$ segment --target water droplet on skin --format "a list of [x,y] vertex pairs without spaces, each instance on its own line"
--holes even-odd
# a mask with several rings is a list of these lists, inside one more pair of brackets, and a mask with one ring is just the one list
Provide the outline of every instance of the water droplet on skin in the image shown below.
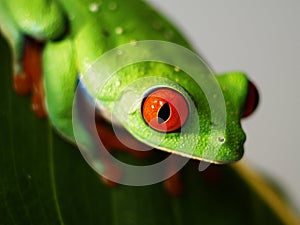
[[135,113],[139,108],[139,102],[135,102],[128,111],[127,113],[130,115],[131,114]]
[[121,84],[119,80],[118,81],[117,80],[115,84],[117,87],[120,86],[120,84]]
[[121,56],[122,54],[123,56],[123,51],[119,50],[117,51],[117,55]]
[[122,27],[116,27],[115,29],[115,33],[119,35],[123,33],[123,31],[124,31]]
[[108,5],[108,9],[111,10],[116,10],[118,5],[117,4],[116,2],[112,2]]
[[183,143],[180,144],[180,149],[184,149],[185,148],[185,144]]
[[99,3],[93,2],[95,3],[91,3],[89,6],[89,10],[92,12],[97,12],[99,10],[100,4],[101,3]]
[[176,66],[174,68],[175,72],[179,72],[180,71],[180,67]]

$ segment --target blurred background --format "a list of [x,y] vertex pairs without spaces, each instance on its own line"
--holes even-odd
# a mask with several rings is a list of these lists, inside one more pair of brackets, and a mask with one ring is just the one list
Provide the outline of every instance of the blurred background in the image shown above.
[[241,0],[203,0],[199,1],[191,0],[148,0],[167,15],[171,20],[177,24],[193,44],[196,49],[207,61],[214,71],[218,73],[235,70],[245,71],[258,87],[261,95],[261,99],[259,107],[255,114],[243,122],[247,135],[244,160],[254,168],[262,172],[278,182],[284,189],[292,201],[296,210],[300,213],[300,136],[300,93],[300,0],[255,0],[251,1]]

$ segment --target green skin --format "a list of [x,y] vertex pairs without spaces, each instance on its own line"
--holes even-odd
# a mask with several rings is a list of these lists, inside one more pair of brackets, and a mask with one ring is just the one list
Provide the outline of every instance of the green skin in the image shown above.
[[[25,0],[8,0],[1,2],[0,11],[0,21],[1,31],[6,36],[12,48],[15,74],[22,72],[21,60],[25,35],[41,40],[46,43],[43,53],[43,77],[46,96],[45,100],[48,114],[53,125],[61,134],[69,139],[74,140],[72,121],[72,109],[75,90],[79,74],[84,75],[91,64],[105,52],[119,45],[141,40],[161,40],[176,43],[187,48],[192,49],[190,45],[172,24],[144,2],[136,0],[121,0],[109,1],[103,0],[98,5],[96,1],[88,0],[31,0],[30,4]],[[98,97],[99,102],[118,119],[121,124],[137,139],[142,142],[162,150],[193,158],[215,163],[227,163],[239,160],[243,154],[243,147],[245,136],[240,123],[248,92],[248,79],[243,73],[235,72],[215,76],[223,92],[226,105],[226,126],[224,138],[221,143],[216,129],[214,141],[208,143],[208,139],[213,126],[217,127],[218,121],[211,121],[209,106],[204,94],[196,83],[185,72],[176,70],[173,66],[160,63],[146,62],[126,67],[115,73],[111,80],[106,83]],[[191,110],[184,129],[191,131],[183,137],[189,146],[196,142],[194,151],[191,156],[188,149],[177,148],[180,138],[180,132],[174,132],[163,134],[152,129],[144,122],[140,110],[136,110],[124,121],[122,115],[114,113],[113,102],[122,97],[123,90],[134,81],[148,76],[158,76],[149,82],[137,81],[138,90],[141,96],[148,90],[157,86],[165,86],[174,88],[188,98],[188,104],[195,104],[196,110]],[[196,116],[200,125],[200,132],[193,132]],[[136,106],[141,107],[141,101]],[[90,86],[86,86],[87,92]],[[214,149],[219,149],[216,153]]]

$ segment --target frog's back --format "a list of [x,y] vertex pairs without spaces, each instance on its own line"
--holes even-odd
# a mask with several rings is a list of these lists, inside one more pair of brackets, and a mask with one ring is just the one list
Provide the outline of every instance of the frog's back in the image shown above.
[[126,43],[137,40],[163,40],[177,43],[188,47],[188,43],[178,31],[166,18],[161,15],[149,5],[147,3],[140,0],[113,0],[115,1],[107,0],[98,1],[90,0],[60,0],[70,22],[71,32],[73,35],[77,35],[85,24],[94,23],[94,32],[98,32],[101,31],[101,34],[108,39],[110,43],[114,43],[117,45]]
[[77,56],[78,71],[82,73],[101,55],[114,47],[124,44],[144,40],[159,40],[173,42],[181,45],[190,48],[189,44],[177,28],[151,6],[145,2],[138,0],[117,0],[113,1],[109,0],[98,1],[88,0],[59,0],[66,17],[69,22],[67,35],[74,41],[74,46]]
[[32,0],[32,4],[28,4],[27,0],[11,0],[4,1],[1,7],[7,9],[13,21],[22,33],[42,41],[59,40],[69,35],[75,38],[87,24],[93,24],[93,32],[89,36],[101,35],[107,44],[114,46],[136,40],[147,40],[151,39],[158,40],[163,40],[177,43],[186,47],[190,47],[188,43],[178,31],[166,18],[161,15],[151,6],[145,2],[140,0],[74,0],[52,0],[48,1],[44,0]]
[[77,54],[77,60],[79,72],[85,71],[91,63],[105,52],[113,48],[122,44],[143,40],[162,40],[176,43],[186,47],[190,48],[189,44],[176,27],[158,12],[144,1],[138,0],[71,0],[59,0],[55,1],[37,0],[32,0],[32,4],[28,4],[27,0],[9,0],[2,3],[9,12],[9,20],[13,21],[11,28],[18,29],[17,35],[8,28],[8,39],[12,39],[12,47],[19,46],[14,57],[18,59],[22,58],[22,50],[19,41],[25,35],[44,42],[55,42],[63,40],[67,38],[72,40],[74,48]]

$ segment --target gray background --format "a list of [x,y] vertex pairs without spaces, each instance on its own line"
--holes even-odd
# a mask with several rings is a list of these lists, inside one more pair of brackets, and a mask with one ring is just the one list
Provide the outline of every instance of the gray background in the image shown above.
[[256,169],[270,176],[281,184],[287,192],[298,212],[300,212],[300,150],[299,146],[300,142],[299,132],[300,110],[299,90],[300,80],[300,0],[254,0],[250,1],[242,0],[202,0],[198,1],[192,0],[147,0],[154,4],[179,26],[192,42],[197,50],[209,63],[216,72],[222,72],[234,70],[241,70],[247,72],[250,78],[256,83],[260,90],[261,98],[260,105],[255,114],[242,123],[247,133],[246,152],[244,159]]

